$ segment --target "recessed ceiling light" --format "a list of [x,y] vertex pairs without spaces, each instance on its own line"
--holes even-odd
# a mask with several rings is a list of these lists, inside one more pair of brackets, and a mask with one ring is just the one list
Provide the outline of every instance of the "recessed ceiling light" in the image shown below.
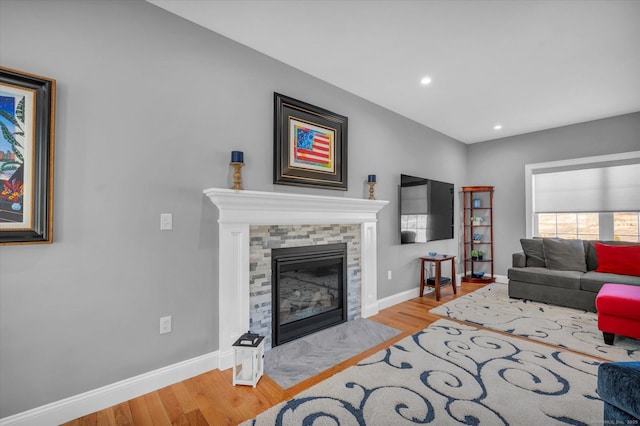
[[502,129],[502,125],[498,124],[497,123],[494,127],[494,130],[500,130]]
[[424,76],[420,81],[421,84],[424,85],[429,85],[431,82],[432,81],[430,77],[428,76]]

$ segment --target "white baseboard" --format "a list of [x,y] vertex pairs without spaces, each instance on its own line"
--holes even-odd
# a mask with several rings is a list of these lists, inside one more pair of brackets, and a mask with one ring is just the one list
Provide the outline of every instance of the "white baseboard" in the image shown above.
[[226,370],[233,367],[234,358],[234,354],[232,348],[231,350],[225,351],[224,352],[218,351],[218,367],[221,371]]
[[[414,298],[419,297],[419,288],[417,287],[412,289],[378,300],[379,309],[384,309]],[[499,283],[506,284],[508,283],[508,277],[500,275],[495,275],[495,281]],[[457,275],[457,286],[460,287],[462,275]],[[425,294],[435,291],[432,289],[425,289]]]
[[[387,297],[378,301],[379,308],[384,309],[414,298],[419,297],[419,287],[418,287]],[[461,283],[461,274],[456,274],[457,280],[457,287],[460,287]],[[434,291],[432,288],[425,288],[424,294],[428,294]]]
[[375,302],[366,306],[362,306],[361,309],[361,314],[362,318],[367,318],[374,315],[378,314],[380,309],[379,302]]
[[378,300],[379,309],[384,309],[395,305],[411,299],[419,296],[419,288],[414,288],[403,292],[395,294],[391,296]]
[[499,275],[495,275],[495,282],[504,284],[508,284],[508,278],[507,276]]
[[33,426],[61,424],[137,397],[156,390],[218,368],[218,355],[217,351],[171,365],[74,396],[21,413],[0,419],[0,426],[26,425]]

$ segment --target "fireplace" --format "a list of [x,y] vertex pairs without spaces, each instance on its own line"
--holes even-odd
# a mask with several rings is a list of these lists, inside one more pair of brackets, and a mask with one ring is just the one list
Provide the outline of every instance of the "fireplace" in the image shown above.
[[276,346],[312,333],[347,321],[347,243],[272,249],[272,293],[273,307],[272,346]]
[[[302,194],[209,188],[203,191],[218,208],[218,280],[218,309],[219,317],[217,337],[218,349],[217,365],[220,370],[231,368],[233,364],[233,342],[250,328],[252,307],[250,287],[250,227],[268,225],[298,225],[357,224],[360,228],[361,242],[357,256],[361,275],[361,286],[357,289],[360,315],[365,318],[378,313],[376,254],[376,230],[377,214],[389,201]],[[270,280],[270,270],[265,279]],[[262,335],[270,337],[271,333]]]

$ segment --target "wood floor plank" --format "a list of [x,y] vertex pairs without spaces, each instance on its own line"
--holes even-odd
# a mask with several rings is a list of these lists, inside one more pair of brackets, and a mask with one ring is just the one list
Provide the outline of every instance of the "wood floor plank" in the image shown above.
[[73,426],[96,426],[98,423],[97,419],[98,417],[97,413],[93,413],[82,417],[73,421]]
[[144,397],[139,397],[129,401],[129,405],[132,416],[133,424],[138,425],[152,425],[153,423],[152,417],[145,400]]
[[103,410],[97,412],[97,424],[98,426],[103,425],[113,425],[117,424],[116,421],[114,412],[113,407],[110,407],[110,408]]
[[259,381],[256,389],[260,395],[262,401],[269,406],[273,406],[277,404],[285,399],[283,389],[272,379],[269,376],[265,375]]
[[188,389],[195,394],[195,400],[199,409],[206,420],[212,425],[224,425],[233,424],[233,414],[230,407],[226,407],[223,403],[222,394],[229,392],[233,392],[233,386],[229,386],[225,380],[222,380],[219,370],[214,370],[195,377],[186,382]]
[[132,414],[130,408],[129,402],[133,401],[136,399],[113,406],[113,410],[115,425],[120,426],[126,426],[134,424]]
[[183,405],[180,402],[174,393],[173,386],[168,386],[157,391],[158,397],[168,418],[171,425],[188,425],[187,419],[185,414],[189,412],[194,410],[192,409],[185,410]]
[[450,291],[444,291],[440,300],[436,302],[434,294],[430,293],[384,309],[369,319],[400,330],[400,334],[391,339],[328,369],[317,375],[288,389],[283,389],[268,376],[263,376],[255,388],[244,386],[232,386],[232,370],[213,370],[170,386],[67,423],[65,426],[75,426],[94,425],[102,426],[123,425],[152,425],[205,426],[235,425],[252,418],[271,407],[294,396],[299,393],[370,356],[396,342],[423,329],[442,317],[427,312],[431,309],[481,288],[483,285],[463,283],[456,296]]
[[97,413],[96,415],[90,416],[85,416],[84,420],[81,422],[80,423],[81,426],[97,426],[98,424],[98,418]]
[[146,404],[148,410],[151,416],[152,424],[157,426],[162,425],[171,425],[172,423],[166,411],[163,400],[161,400],[159,393],[156,391],[142,396]]
[[[209,426],[208,422],[199,409],[196,409],[185,414],[186,420],[185,426]],[[175,426],[183,426],[183,423],[176,423]]]
[[185,385],[185,381],[174,384],[170,386],[170,389],[177,402],[178,402],[183,412],[187,413],[198,409],[197,405],[194,400],[192,395]]

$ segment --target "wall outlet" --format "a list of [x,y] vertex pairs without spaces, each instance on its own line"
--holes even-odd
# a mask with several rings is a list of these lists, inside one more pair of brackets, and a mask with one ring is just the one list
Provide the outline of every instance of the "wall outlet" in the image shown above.
[[161,230],[172,230],[172,214],[161,214],[160,227]]
[[392,271],[390,270],[388,270],[388,280],[391,280],[392,278]]
[[160,317],[160,334],[166,334],[171,332],[172,330],[172,317],[170,316]]

